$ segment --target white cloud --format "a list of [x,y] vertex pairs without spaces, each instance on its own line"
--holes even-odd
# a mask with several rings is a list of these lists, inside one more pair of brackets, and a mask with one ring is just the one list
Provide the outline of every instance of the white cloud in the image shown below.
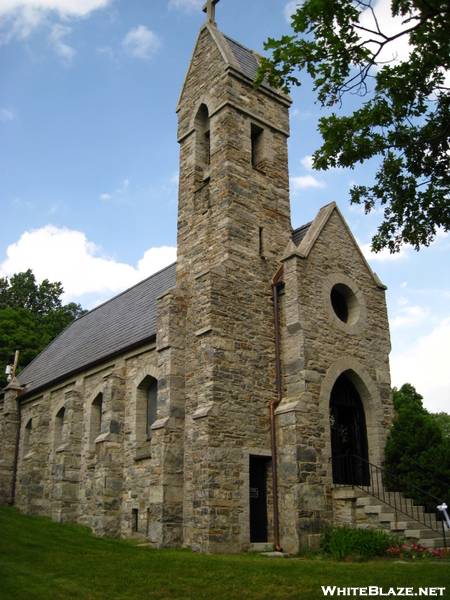
[[125,192],[125,190],[129,187],[130,183],[130,179],[126,179],[122,182],[122,186],[118,188],[117,188],[116,192],[117,194],[121,194]]
[[168,7],[169,10],[181,10],[185,12],[191,12],[196,11],[201,9],[204,3],[204,0],[170,0]]
[[296,12],[297,6],[302,3],[298,0],[294,0],[289,2],[284,6],[283,13],[286,20],[290,25],[291,22],[291,16]]
[[[387,36],[392,36],[402,31],[411,27],[412,23],[404,24],[405,17],[392,17],[391,10],[391,0],[378,0],[373,6],[374,11],[381,31]],[[386,46],[378,57],[378,61],[382,63],[392,61],[404,61],[408,60],[410,52],[410,48],[407,35],[398,38],[393,42]],[[361,14],[360,19],[361,25],[373,31],[377,30],[371,10],[368,9]],[[381,41],[381,35],[360,32],[361,38],[365,40],[373,39]],[[372,50],[378,50],[378,45],[374,44],[370,46]]]
[[51,31],[49,38],[52,45],[57,55],[61,57],[64,63],[68,66],[72,63],[74,57],[76,52],[73,48],[63,42],[63,38],[71,33],[71,28],[65,25],[60,24],[56,24],[52,26]]
[[157,49],[161,46],[161,42],[158,36],[153,31],[148,30],[145,26],[141,25],[128,32],[122,43],[126,50],[131,53],[132,56],[147,60],[151,58]]
[[306,169],[309,170],[313,170],[313,157],[311,156],[305,156],[301,161],[302,166]]
[[113,0],[1,0],[0,5],[0,43],[8,43],[13,37],[24,38],[31,34],[30,33],[40,25],[45,22],[48,17],[55,13],[61,19],[76,18],[85,17],[94,10],[105,8]]
[[424,309],[419,306],[404,306],[394,318],[390,319],[390,325],[391,329],[408,328],[413,327],[422,323],[424,319],[428,318],[429,313],[429,309]]
[[14,118],[14,113],[11,111],[7,109],[0,109],[0,121],[12,121]]
[[324,188],[325,184],[321,181],[318,180],[314,177],[310,175],[301,176],[289,178],[293,193],[301,189],[310,188],[312,187],[317,188]]
[[84,294],[95,294],[103,300],[127,288],[176,260],[176,248],[164,246],[147,250],[137,264],[137,268],[102,255],[100,248],[95,244],[88,241],[84,233],[48,225],[43,228],[25,232],[16,243],[10,245],[7,250],[7,259],[1,264],[0,269],[3,274],[8,276],[31,268],[39,282],[46,278],[52,281],[61,281],[65,291],[63,302],[75,301],[79,302]]
[[390,360],[391,366],[392,384],[398,388],[408,382],[415,386],[418,392],[423,395],[425,407],[432,412],[449,411],[450,401],[450,379],[449,375],[450,337],[450,318],[447,318],[427,336],[422,338],[410,349],[402,355],[393,355]]
[[112,48],[108,46],[104,46],[106,47],[98,47],[96,50],[98,54],[102,54],[108,56],[109,58],[113,58],[114,54],[114,52]]
[[362,244],[358,242],[361,250],[366,258],[369,262],[378,261],[376,262],[385,261],[396,261],[409,258],[410,248],[402,246],[400,252],[392,253],[387,249],[384,249],[376,253],[371,251],[371,243]]
[[100,197],[101,200],[107,200],[111,199],[111,195],[110,195],[106,193],[104,195],[103,193]]
[[62,17],[72,16],[81,17],[86,15],[94,10],[106,7],[112,0],[3,0],[0,4],[0,16],[11,14],[15,12],[23,10],[50,11],[55,11]]

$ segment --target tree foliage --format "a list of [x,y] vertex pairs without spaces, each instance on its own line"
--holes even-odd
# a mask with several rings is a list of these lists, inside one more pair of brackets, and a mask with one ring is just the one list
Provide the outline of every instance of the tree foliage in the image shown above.
[[[443,430],[433,414],[429,413],[423,406],[422,397],[411,384],[407,383],[399,389],[393,387],[393,395],[394,407],[397,415],[387,440],[385,451],[385,467],[388,472],[442,500],[450,501],[450,439],[444,435]],[[406,486],[400,488],[419,503],[428,504],[427,499]],[[429,505],[430,509],[434,510],[437,506]],[[397,487],[392,480],[390,486]]]
[[444,437],[450,439],[450,414],[443,412],[437,413],[431,413],[431,415],[440,428]]
[[[300,85],[297,72],[305,69],[314,81],[314,89],[322,106],[331,108],[342,105],[348,94],[360,96],[362,105],[349,116],[334,113],[319,120],[319,129],[324,142],[314,155],[314,168],[326,170],[331,167],[351,167],[377,156],[381,162],[373,186],[355,185],[351,191],[351,203],[362,204],[367,214],[379,203],[384,209],[384,218],[371,244],[376,252],[387,246],[394,253],[406,242],[418,249],[431,243],[439,226],[448,231],[450,227],[450,152],[449,146],[450,124],[450,92],[448,80],[450,68],[450,5],[448,0],[391,0],[392,19],[397,17],[403,19],[403,28],[392,34],[392,22],[381,25],[374,7],[374,0],[303,0],[292,17],[293,35],[266,41],[265,48],[272,51],[272,58],[263,58],[256,85],[260,85],[264,77],[274,86],[288,91],[292,85]],[[409,61],[395,61],[395,45],[401,37],[408,39],[410,52]],[[392,61],[384,62],[383,56],[391,49]]]
[[0,387],[6,385],[5,367],[13,362],[15,351],[20,350],[18,373],[26,366],[60,333],[76,318],[85,313],[79,304],[73,303],[62,305],[61,296],[64,292],[60,282],[51,283],[46,279],[40,285],[36,283],[35,277],[31,270],[13,275],[8,281],[7,277],[0,278]]

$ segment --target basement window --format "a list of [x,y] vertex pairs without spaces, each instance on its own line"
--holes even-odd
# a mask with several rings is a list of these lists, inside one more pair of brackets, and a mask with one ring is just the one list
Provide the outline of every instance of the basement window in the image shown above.
[[132,531],[137,532],[138,532],[138,510],[139,509],[135,508],[133,509],[132,510]]

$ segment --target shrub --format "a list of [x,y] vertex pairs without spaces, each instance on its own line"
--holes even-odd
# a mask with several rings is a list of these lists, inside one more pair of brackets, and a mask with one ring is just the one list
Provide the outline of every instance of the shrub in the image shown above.
[[329,527],[324,530],[321,537],[321,550],[323,554],[332,556],[333,558],[341,560],[349,556],[360,556],[364,558],[369,558],[379,556],[385,556],[389,548],[399,546],[399,537],[383,530],[373,529],[353,529],[346,525],[340,527]]
[[[392,491],[402,491],[407,498],[412,498],[416,505],[425,505],[427,512],[435,512],[438,503],[445,501],[449,504],[450,496],[450,438],[445,436],[442,427],[436,419],[435,415],[431,415],[423,406],[422,397],[411,384],[405,384],[398,390],[393,387],[393,399],[397,417],[394,422],[386,443],[385,452],[385,467],[386,472],[395,476],[385,475],[384,484]],[[437,499],[430,498],[419,490],[423,490]]]

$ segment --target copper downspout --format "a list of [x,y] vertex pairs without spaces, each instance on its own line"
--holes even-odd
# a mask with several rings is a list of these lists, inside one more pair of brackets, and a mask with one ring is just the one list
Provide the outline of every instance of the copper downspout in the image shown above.
[[278,552],[282,551],[279,540],[278,505],[277,465],[276,446],[275,417],[275,409],[281,401],[282,397],[281,384],[280,349],[279,336],[278,299],[278,287],[284,284],[284,275],[283,266],[281,266],[274,278],[272,284],[274,312],[275,338],[276,364],[276,372],[277,398],[270,403],[270,421],[271,443],[272,467],[273,495],[274,519],[274,535],[275,547]]

